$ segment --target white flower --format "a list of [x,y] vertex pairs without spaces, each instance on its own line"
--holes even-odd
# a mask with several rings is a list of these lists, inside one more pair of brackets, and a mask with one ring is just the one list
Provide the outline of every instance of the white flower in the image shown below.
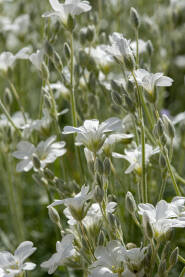
[[70,126],[68,126],[64,127],[63,135],[64,134],[66,134],[77,133],[76,140],[76,145],[83,145],[93,152],[97,152],[102,146],[106,138],[106,137],[105,133],[118,130],[121,128],[121,120],[113,117],[108,119],[100,124],[98,120],[94,119],[90,120],[85,120],[83,126],[77,127],[77,128]]
[[[147,51],[147,42],[144,41],[140,39],[139,38],[138,43],[139,54],[143,54],[144,53]],[[137,52],[136,48],[137,50],[137,45],[136,41],[132,41],[130,44],[130,46],[135,56],[136,56],[136,50]]]
[[154,231],[155,238],[158,238],[165,234],[167,231],[174,227],[185,227],[184,221],[179,220],[175,218],[174,217],[174,210],[171,205],[171,204],[163,200],[162,200],[157,203],[156,207],[149,203],[143,204],[142,203],[138,205],[139,210],[138,213],[142,215],[145,213],[148,215],[149,219]]
[[82,220],[85,216],[87,212],[86,205],[85,207],[85,202],[93,197],[93,196],[92,192],[89,192],[89,186],[84,186],[86,185],[82,186],[81,190],[75,197],[63,199],[64,200],[56,200],[50,205],[48,206],[55,206],[63,204],[67,207],[68,207],[74,219],[78,220]]
[[33,154],[37,155],[39,159],[41,164],[41,168],[44,168],[47,164],[52,163],[59,157],[65,154],[66,153],[66,149],[64,148],[65,144],[65,142],[63,141],[54,143],[55,139],[56,141],[56,136],[51,136],[53,137],[49,137],[46,141],[41,141],[36,147],[32,144],[30,142],[24,141],[19,142],[17,146],[17,151],[13,152],[13,156],[18,159],[19,159],[23,160],[17,164],[16,168],[17,172],[26,171],[26,172],[30,170],[33,166],[33,162],[32,160]]
[[143,265],[143,261],[146,253],[147,247],[143,247],[145,248],[133,248],[129,250],[126,250],[125,257],[125,261],[130,272],[137,274],[137,276],[144,276]]
[[[18,111],[19,112],[15,112],[11,117],[11,118],[13,122],[17,128],[24,129],[26,125],[24,117],[22,112]],[[4,127],[8,126],[10,127],[12,131],[16,131],[15,130],[12,126],[7,118],[4,114],[1,114],[0,117],[0,128],[4,128]],[[28,115],[27,112],[25,115],[27,123],[27,124],[31,122],[31,120]]]
[[[70,93],[69,89],[64,86],[64,84],[59,81],[55,83],[50,83],[50,88],[55,91],[54,92],[55,99],[57,99],[61,96],[67,97],[71,94]],[[47,91],[49,91],[49,87],[46,85],[44,89]]]
[[[167,87],[172,85],[173,79],[170,78],[166,76],[163,76],[163,73],[156,73],[154,74],[147,71],[143,69],[138,69],[134,71],[135,76],[139,86],[142,86],[149,94],[153,94],[155,86],[156,87]],[[131,76],[129,77],[130,81],[134,82],[134,80],[133,76]]]
[[84,12],[87,12],[91,10],[91,5],[90,7],[89,1],[75,0],[66,0],[64,4],[61,3],[57,0],[49,0],[51,6],[54,11],[43,14],[43,17],[57,16],[59,17],[65,26],[67,23],[68,17],[71,13],[72,16],[79,15]]
[[4,25],[3,31],[10,31],[16,34],[17,35],[22,35],[26,34],[26,33],[28,30],[30,22],[30,19],[28,14],[23,14],[19,16],[14,20],[14,22]]
[[[92,227],[98,223],[102,218],[102,213],[99,204],[95,203],[94,202],[88,210],[86,215],[82,221],[83,224],[87,229]],[[72,216],[69,208],[65,208],[64,211],[65,216],[68,218],[68,224],[71,225],[76,225],[77,223],[77,221]],[[112,213],[114,212],[117,205],[117,203],[115,202],[109,202],[106,207],[106,213]]]
[[22,48],[18,53],[14,55],[10,52],[2,52],[0,55],[0,71],[4,71],[5,72],[10,68],[12,68],[14,64],[17,59],[27,59],[31,50],[31,48],[29,47],[24,47],[26,48]]
[[61,242],[57,241],[56,246],[56,250],[57,252],[51,256],[51,258],[47,261],[43,262],[41,265],[42,268],[44,268],[48,269],[48,274],[53,274],[56,270],[58,266],[63,265],[65,264],[68,258],[74,255],[76,251],[75,250],[72,243],[73,243],[74,237],[73,235],[69,234],[63,238]]
[[[113,157],[118,158],[122,158],[127,160],[130,164],[130,165],[125,172],[127,174],[131,173],[134,169],[138,174],[141,174],[142,168],[142,149],[141,144],[139,147],[133,150],[125,150],[125,155],[113,152],[112,155]],[[153,148],[151,145],[145,144],[145,164],[148,164],[151,156],[159,152],[159,148],[158,147],[154,149]]]
[[104,277],[117,277],[119,272],[122,277],[123,270],[124,272],[124,267],[123,263],[125,259],[124,255],[126,251],[126,250],[123,246],[119,241],[114,240],[109,242],[106,246],[106,247],[101,246],[97,247],[94,254],[97,260],[90,267],[90,275],[88,276],[94,277],[98,276],[99,277],[103,276]]
[[23,262],[36,251],[36,249],[31,241],[24,241],[18,246],[13,255],[10,252],[6,251],[1,251],[0,254],[0,267],[1,271],[0,274],[3,273],[0,276],[17,276],[17,274],[21,273],[27,270],[32,270],[37,266],[33,263],[29,262]]
[[103,48],[107,53],[113,57],[118,61],[122,63],[124,63],[124,57],[131,56],[132,58],[134,57],[133,54],[132,50],[130,46],[130,41],[124,38],[124,37],[122,34],[115,32],[110,36],[109,37],[109,41],[110,39],[111,46],[104,46]]
[[44,51],[42,50],[37,50],[36,53],[31,54],[29,57],[29,59],[34,66],[39,70],[41,70],[42,62],[43,64],[44,55]]

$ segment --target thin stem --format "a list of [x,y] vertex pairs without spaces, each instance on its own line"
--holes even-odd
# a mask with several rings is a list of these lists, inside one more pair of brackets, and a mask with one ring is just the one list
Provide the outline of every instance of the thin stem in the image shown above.
[[10,115],[6,108],[0,99],[0,107],[6,116],[8,120],[14,129],[17,131],[20,136],[22,135],[21,132],[16,126],[12,120]]
[[81,221],[79,222],[81,229],[81,230],[83,234],[84,240],[85,238],[87,245],[88,243],[90,253],[94,261],[95,259],[96,261],[96,257],[94,256],[93,249],[92,249],[89,241],[85,231],[84,228],[83,224]]
[[166,178],[167,180],[166,175],[162,180],[162,185],[161,186],[159,195],[158,200],[159,201],[163,198],[164,190],[165,192],[166,182]]
[[185,259],[180,255],[178,255],[178,259],[181,263],[185,264]]
[[138,69],[139,67],[139,38],[138,40],[139,36],[139,32],[137,28],[136,31],[136,64]]
[[185,267],[184,267],[180,275],[178,276],[181,277],[185,277]]

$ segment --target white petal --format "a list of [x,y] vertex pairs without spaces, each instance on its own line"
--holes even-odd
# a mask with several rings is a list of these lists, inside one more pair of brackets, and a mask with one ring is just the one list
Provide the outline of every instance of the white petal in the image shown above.
[[21,243],[15,251],[14,256],[20,260],[18,261],[24,262],[24,260],[34,253],[37,250],[35,249],[37,248],[33,247],[33,243],[30,241],[25,241]]

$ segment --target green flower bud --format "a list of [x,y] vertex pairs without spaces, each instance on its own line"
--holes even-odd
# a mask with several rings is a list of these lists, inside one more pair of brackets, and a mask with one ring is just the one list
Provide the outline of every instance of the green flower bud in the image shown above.
[[98,244],[99,246],[103,246],[105,242],[106,238],[105,240],[105,235],[103,231],[101,229],[98,237]]
[[57,211],[54,207],[50,206],[48,207],[48,211],[49,217],[50,219],[53,223],[58,225],[60,222],[60,217]]
[[50,110],[52,108],[52,104],[50,99],[48,95],[44,95],[44,102],[46,107]]
[[91,25],[87,27],[87,32],[86,36],[88,41],[91,42],[93,41],[95,34],[95,26],[93,25]]
[[175,266],[178,260],[179,250],[179,249],[177,246],[172,252],[169,259],[169,263],[170,267],[171,267]]
[[170,249],[171,242],[169,241],[168,240],[164,247],[161,255],[161,260],[165,260],[164,259],[168,260]]
[[103,164],[104,168],[104,174],[105,176],[109,176],[111,172],[111,166],[109,158],[106,157],[104,160]]
[[160,168],[164,170],[166,167],[166,160],[163,154],[161,153],[160,152],[159,159],[159,164]]
[[41,165],[40,161],[38,157],[34,152],[32,156],[33,165],[36,169],[40,169]]
[[61,72],[63,68],[63,64],[61,59],[58,53],[55,51],[53,55],[53,63],[56,69],[60,72]]
[[129,112],[134,113],[135,109],[135,106],[133,102],[129,96],[125,95],[125,100],[126,108],[127,108]]
[[49,42],[47,40],[44,45],[44,49],[46,53],[49,57],[52,57],[53,55],[53,51],[54,53],[53,48]]
[[47,179],[49,180],[53,180],[55,176],[54,174],[50,169],[46,168],[44,170],[44,174]]
[[133,24],[134,28],[138,29],[140,26],[140,18],[138,13],[136,9],[132,7],[131,7],[130,11],[130,15],[131,23]]
[[95,168],[99,175],[103,175],[103,170],[104,170],[102,161],[98,158],[96,158],[95,164]]
[[133,81],[132,83],[129,79],[126,85],[126,89],[129,93],[133,93],[134,89],[134,86]]
[[120,94],[115,91],[112,91],[111,94],[113,102],[117,105],[122,105],[122,98]]
[[164,125],[160,117],[157,122],[157,133],[159,137],[162,137],[164,134]]
[[67,59],[68,60],[70,60],[71,56],[71,50],[67,42],[65,42],[64,45],[64,52]]
[[149,56],[152,56],[154,50],[153,47],[152,42],[149,40],[148,39],[146,46],[147,51]]
[[11,105],[13,100],[12,95],[12,94],[9,88],[6,88],[4,94],[4,102],[6,106],[10,106]]
[[135,66],[135,61],[133,55],[129,54],[125,56],[124,57],[124,62],[127,69],[127,70],[132,72],[134,70]]
[[160,262],[162,263],[159,264],[158,272],[158,276],[160,277],[162,277],[166,276],[165,272],[166,274],[166,260],[164,260]]
[[134,214],[137,209],[136,203],[132,193],[128,191],[126,195],[126,200],[125,198],[126,206],[126,207],[129,213]]
[[175,135],[175,129],[172,122],[171,121],[166,115],[163,115],[163,120],[168,133],[170,138],[173,139]]
[[118,83],[117,81],[113,80],[111,80],[111,86],[112,90],[118,92],[116,93],[121,93],[121,87]]
[[48,68],[44,62],[43,61],[41,68],[42,76],[44,80],[49,80],[49,74],[50,76]]
[[96,202],[101,203],[102,202],[104,197],[104,193],[103,189],[99,186],[98,185],[95,187],[94,194],[94,198]]

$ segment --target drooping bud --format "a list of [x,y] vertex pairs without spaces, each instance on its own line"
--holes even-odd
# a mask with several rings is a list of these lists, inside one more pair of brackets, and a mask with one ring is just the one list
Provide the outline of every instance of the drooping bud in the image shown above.
[[102,202],[104,197],[104,193],[103,189],[99,186],[98,185],[95,187],[94,194],[94,198],[96,202],[101,203]]
[[126,200],[125,198],[126,206],[126,207],[130,214],[131,212],[131,214],[135,213],[135,212],[137,208],[135,200],[132,193],[128,191],[126,195]]
[[130,15],[131,23],[133,24],[134,28],[139,29],[140,25],[140,18],[138,13],[136,9],[132,7],[131,7],[130,11]]

